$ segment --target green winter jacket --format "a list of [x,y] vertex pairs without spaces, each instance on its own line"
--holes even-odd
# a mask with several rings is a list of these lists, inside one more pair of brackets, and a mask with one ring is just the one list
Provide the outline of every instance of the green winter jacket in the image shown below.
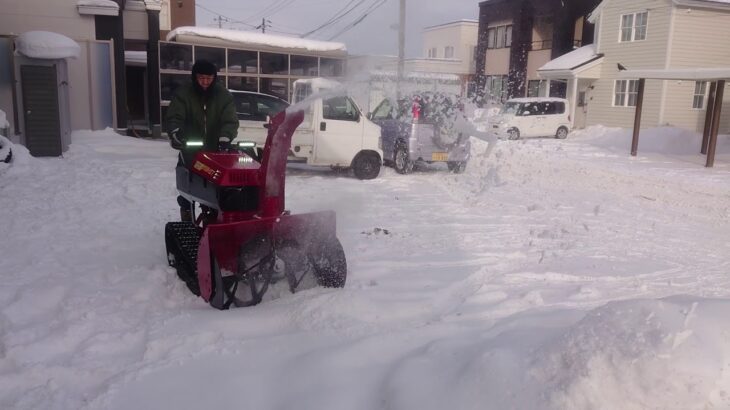
[[234,99],[230,92],[218,83],[212,85],[208,92],[204,94],[197,92],[193,84],[185,84],[178,87],[172,99],[166,115],[166,130],[170,135],[175,129],[180,129],[182,138],[188,141],[203,141],[206,150],[218,151],[219,138],[226,137],[231,141],[236,137],[239,124],[235,109]]

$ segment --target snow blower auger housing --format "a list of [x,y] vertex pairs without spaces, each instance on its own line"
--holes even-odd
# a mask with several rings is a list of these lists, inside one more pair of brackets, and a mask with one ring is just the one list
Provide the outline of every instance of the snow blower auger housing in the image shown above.
[[315,286],[344,287],[347,273],[345,254],[336,236],[336,214],[332,211],[293,215],[284,209],[285,176],[287,156],[293,132],[303,119],[303,112],[281,112],[270,122],[267,141],[260,159],[251,146],[219,153],[200,151],[186,164],[176,167],[177,187],[180,194],[193,203],[193,212],[197,202],[202,210],[193,222],[170,222],[166,224],[165,235],[168,261],[191,291],[218,309],[255,305],[260,302],[271,284],[284,280],[291,292]]

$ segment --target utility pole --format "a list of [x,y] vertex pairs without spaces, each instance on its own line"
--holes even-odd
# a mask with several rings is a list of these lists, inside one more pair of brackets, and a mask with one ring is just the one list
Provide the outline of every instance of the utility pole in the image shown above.
[[266,19],[267,18],[262,18],[262,22],[261,25],[257,26],[256,29],[258,29],[260,28],[265,35],[265,32],[267,24],[271,25],[271,21]]
[[399,49],[398,59],[397,80],[397,89],[398,97],[400,97],[401,82],[404,76],[405,36],[405,26],[406,0],[400,0],[399,24],[398,27],[399,31],[398,35]]
[[218,28],[222,28],[222,22],[224,21],[228,21],[227,18],[224,17],[220,15],[213,20],[218,22]]

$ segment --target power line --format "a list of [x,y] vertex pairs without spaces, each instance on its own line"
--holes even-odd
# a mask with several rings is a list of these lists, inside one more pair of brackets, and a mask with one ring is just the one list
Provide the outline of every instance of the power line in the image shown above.
[[336,34],[327,39],[332,40],[350,30],[359,24],[367,18],[369,14],[376,10],[389,0],[375,0],[367,10],[360,16],[354,21],[340,31]]
[[270,4],[266,7],[260,11],[242,20],[246,21],[250,21],[255,19],[262,18],[270,17],[282,10],[297,0],[275,0]]
[[[316,28],[308,32],[300,36],[302,37],[306,37],[316,32],[326,28],[334,24],[340,20],[355,9],[361,5],[365,0],[352,0],[343,7],[343,8],[338,11],[329,19],[327,21]],[[355,5],[348,9],[355,1],[359,1]]]
[[251,28],[258,28],[251,24],[229,17],[209,8],[202,5],[196,2],[196,6],[219,17],[213,19],[218,22],[219,28],[222,26],[221,21],[225,20],[226,22],[233,23],[242,24],[250,27]]

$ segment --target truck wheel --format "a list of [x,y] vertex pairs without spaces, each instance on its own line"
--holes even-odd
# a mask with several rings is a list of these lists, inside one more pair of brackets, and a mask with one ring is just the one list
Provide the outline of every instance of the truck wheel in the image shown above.
[[518,129],[514,128],[508,131],[508,139],[511,140],[518,140],[520,137],[520,133]]
[[405,146],[399,145],[396,149],[394,156],[394,168],[398,173],[403,174],[407,174],[411,172],[413,168],[414,163],[409,159],[409,155],[407,150]]
[[456,174],[464,173],[467,163],[464,161],[459,162],[453,161],[447,163],[448,169],[452,172]]
[[354,159],[352,167],[355,175],[358,179],[367,180],[376,178],[379,174],[381,166],[380,158],[376,154],[370,153],[361,153]]
[[558,139],[565,139],[567,136],[569,132],[567,128],[562,126],[556,131],[555,137]]

